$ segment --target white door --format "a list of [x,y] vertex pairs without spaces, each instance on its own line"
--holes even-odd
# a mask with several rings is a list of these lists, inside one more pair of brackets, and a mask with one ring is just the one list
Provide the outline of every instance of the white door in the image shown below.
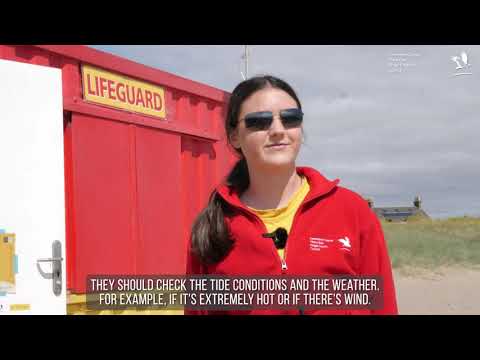
[[0,60],[0,314],[66,314],[65,224],[63,130],[62,81],[60,69],[2,60]]

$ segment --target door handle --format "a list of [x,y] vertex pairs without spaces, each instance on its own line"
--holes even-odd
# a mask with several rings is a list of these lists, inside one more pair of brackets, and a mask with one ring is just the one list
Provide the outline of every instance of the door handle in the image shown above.
[[63,259],[61,255],[62,255],[61,242],[56,239],[52,244],[52,258],[43,258],[37,259],[37,264],[44,262],[52,262],[52,285],[53,293],[57,296],[61,295],[62,289],[62,263]]
[[59,257],[61,258],[42,258],[37,260],[37,262],[50,262],[59,261],[63,261],[63,258]]

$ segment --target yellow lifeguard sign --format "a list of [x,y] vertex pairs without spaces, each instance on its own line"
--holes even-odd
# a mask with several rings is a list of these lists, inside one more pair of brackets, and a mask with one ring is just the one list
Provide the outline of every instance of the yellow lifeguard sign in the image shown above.
[[165,92],[162,87],[145,82],[137,80],[88,65],[84,64],[82,68],[83,94],[86,101],[104,105],[114,108],[129,111],[164,119],[166,115]]

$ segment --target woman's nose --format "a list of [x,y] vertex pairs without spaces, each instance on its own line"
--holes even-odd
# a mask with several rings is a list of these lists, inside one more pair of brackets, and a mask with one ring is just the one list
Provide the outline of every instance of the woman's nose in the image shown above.
[[280,133],[285,131],[285,127],[284,127],[279,115],[275,115],[277,116],[274,116],[271,126],[270,125],[269,131],[271,134]]

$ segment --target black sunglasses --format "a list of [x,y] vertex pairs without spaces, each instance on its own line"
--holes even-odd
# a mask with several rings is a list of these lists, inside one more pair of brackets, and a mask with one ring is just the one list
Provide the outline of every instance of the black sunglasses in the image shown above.
[[283,249],[285,248],[288,236],[286,229],[282,228],[277,228],[274,232],[270,233],[266,233],[262,235],[263,237],[268,238],[272,238],[275,245],[277,249]]
[[[264,111],[260,112],[256,112],[247,114],[244,118],[246,128],[256,131],[259,130],[265,130],[269,129],[273,121],[273,113],[270,111]],[[303,120],[303,112],[299,109],[294,108],[290,109],[281,110],[279,114],[283,125],[286,129],[298,127],[300,126]]]

